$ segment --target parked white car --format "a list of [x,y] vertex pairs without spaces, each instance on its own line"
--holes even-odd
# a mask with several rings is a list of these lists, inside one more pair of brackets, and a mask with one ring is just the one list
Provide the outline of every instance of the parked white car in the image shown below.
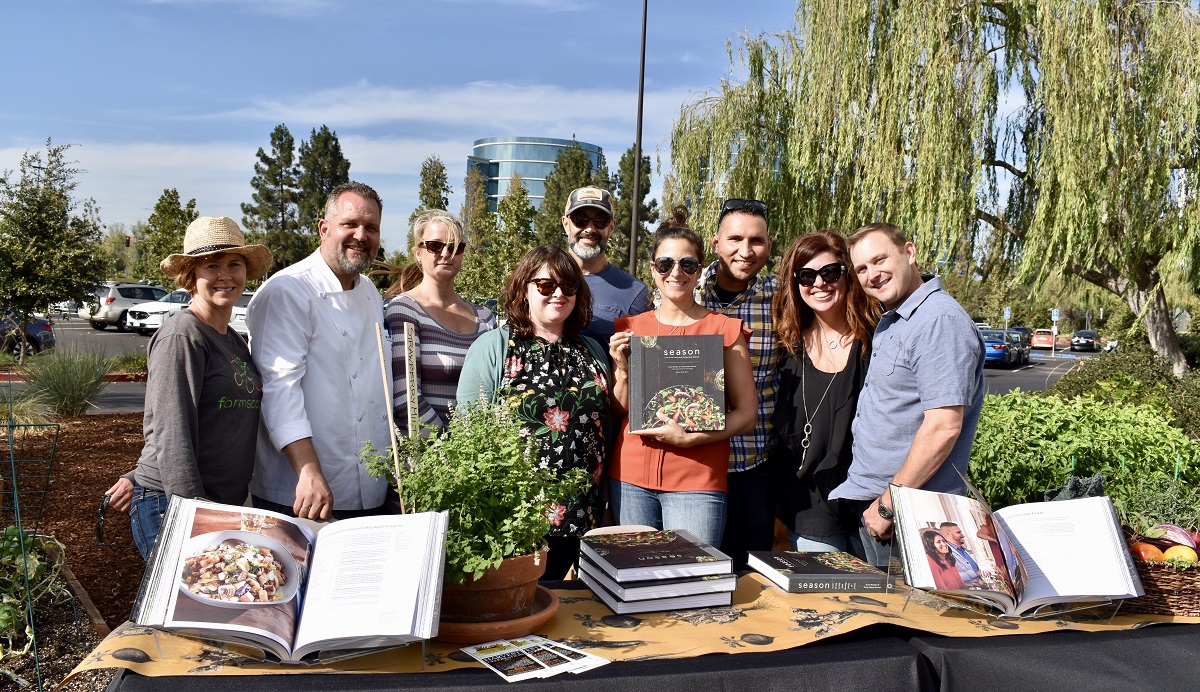
[[147,336],[161,327],[165,320],[188,305],[192,299],[190,295],[185,289],[178,289],[168,294],[159,301],[148,302],[137,305],[128,310],[126,321],[127,328],[132,330],[141,335]]
[[79,306],[78,313],[80,317],[88,320],[94,329],[103,330],[110,325],[115,325],[119,331],[127,331],[128,310],[135,306],[163,299],[168,292],[160,286],[136,283],[104,282],[94,294],[94,300],[90,300]]
[[250,338],[246,318],[247,307],[255,292],[247,290],[243,294],[236,302],[232,314],[230,322],[230,327],[248,342]]

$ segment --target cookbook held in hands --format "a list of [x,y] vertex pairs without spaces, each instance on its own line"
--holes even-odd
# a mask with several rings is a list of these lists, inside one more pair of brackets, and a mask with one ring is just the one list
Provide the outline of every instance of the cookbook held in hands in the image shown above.
[[428,639],[438,634],[447,514],[434,512],[349,519],[322,525],[316,533],[303,521],[268,511],[173,497],[135,602],[132,619],[135,623],[198,638],[252,645],[284,663],[317,663]]

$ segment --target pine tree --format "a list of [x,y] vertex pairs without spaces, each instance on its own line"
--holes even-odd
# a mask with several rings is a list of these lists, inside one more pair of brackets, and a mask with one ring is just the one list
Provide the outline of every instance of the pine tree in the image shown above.
[[303,233],[308,234],[315,240],[318,236],[317,223],[323,216],[328,193],[336,186],[349,181],[350,162],[344,158],[336,132],[331,131],[325,124],[319,130],[313,129],[309,139],[300,143],[297,208],[298,227]]
[[33,312],[43,312],[53,302],[72,299],[80,301],[105,278],[110,268],[102,246],[101,224],[98,211],[92,199],[80,201],[73,198],[79,171],[65,156],[70,145],[55,145],[47,138],[45,153],[23,153],[14,179],[10,170],[0,177],[0,303],[15,313],[22,335]]
[[134,277],[139,280],[151,280],[169,288],[173,283],[173,279],[164,275],[159,268],[160,262],[169,255],[181,252],[187,226],[200,215],[196,211],[196,199],[191,199],[183,206],[178,190],[172,188],[163,190],[147,222],[142,228],[135,228],[133,234],[136,241],[134,245],[135,257],[133,268]]
[[536,211],[530,202],[528,193],[519,174],[514,173],[509,187],[494,216],[496,227],[485,246],[468,251],[463,267],[456,282],[459,293],[471,301],[480,302],[499,298],[504,283],[528,251],[535,246],[533,224]]
[[[621,156],[613,199],[614,213],[616,225],[608,243],[608,255],[609,261],[623,267],[628,264],[629,254],[629,230],[632,224],[634,165],[634,144]],[[655,223],[659,217],[658,201],[652,199],[647,203],[651,179],[650,159],[649,155],[643,155],[639,172],[641,180],[639,188],[638,225],[638,265],[647,265],[651,242],[651,233],[648,225]]]
[[534,223],[538,244],[551,244],[565,246],[565,237],[562,221],[563,211],[570,193],[576,188],[597,184],[599,181],[583,148],[576,142],[570,147],[562,149],[557,157],[555,166],[545,181],[545,193]]
[[311,254],[317,244],[316,234],[301,232],[297,215],[299,169],[295,162],[294,139],[285,124],[279,124],[271,133],[271,151],[269,155],[260,147],[256,154],[255,175],[251,181],[253,203],[242,203],[241,208],[244,215],[242,220],[245,230],[251,234],[253,241],[265,245],[271,250],[276,268],[287,266]]
[[423,161],[420,174],[419,205],[409,216],[409,225],[422,213],[427,210],[436,209],[445,211],[449,205],[448,195],[453,191],[449,185],[445,165],[437,155],[431,155]]
[[464,180],[464,200],[460,213],[460,218],[470,238],[473,249],[482,246],[490,236],[495,227],[494,214],[488,211],[488,202],[486,188],[486,176],[473,166],[468,166],[468,170]]

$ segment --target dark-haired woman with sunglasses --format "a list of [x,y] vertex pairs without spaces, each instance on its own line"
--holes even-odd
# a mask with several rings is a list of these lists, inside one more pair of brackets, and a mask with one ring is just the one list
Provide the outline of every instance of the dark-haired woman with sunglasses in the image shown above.
[[606,353],[598,342],[580,333],[591,319],[591,296],[578,264],[565,249],[555,246],[541,246],[530,250],[507,281],[501,296],[507,324],[475,341],[468,352],[457,392],[460,404],[482,398],[508,404],[532,436],[538,439],[541,465],[562,472],[579,467],[588,470],[594,483],[584,495],[550,508],[551,530],[546,539],[550,549],[544,579],[562,579],[578,559],[580,537],[599,522],[602,516],[601,485],[611,428],[609,406],[610,372]]
[[880,314],[853,276],[847,243],[833,228],[798,237],[784,255],[772,307],[777,342],[783,352],[777,401],[771,420],[779,440],[771,459],[772,486],[778,492],[777,517],[787,526],[793,550],[812,552],[862,550],[856,547],[858,518],[838,501],[828,499],[830,491],[844,481],[851,459],[851,425],[867,369],[872,332]]
[[747,343],[748,332],[741,320],[714,313],[696,303],[694,293],[705,255],[701,238],[679,219],[667,222],[656,232],[653,244],[653,275],[662,301],[654,311],[616,320],[616,332],[610,341],[610,353],[614,362],[613,406],[622,417],[628,413],[629,376],[628,363],[630,337],[681,335],[719,335],[723,338],[725,395],[727,407],[725,430],[690,433],[672,419],[662,426],[630,434],[625,420],[610,474],[609,496],[618,523],[647,525],[662,529],[685,529],[713,546],[720,545],[725,522],[727,479],[731,437],[748,432],[754,427],[757,416],[757,401]]
[[[392,336],[393,404],[396,424],[402,434],[409,435],[407,409],[409,386],[415,389],[421,426],[434,429],[446,429],[448,416],[456,396],[458,382],[468,348],[484,333],[496,328],[496,315],[488,308],[469,303],[454,291],[454,280],[461,269],[467,242],[466,234],[458,218],[444,210],[430,210],[419,215],[413,222],[410,243],[414,263],[400,270],[389,266],[390,273],[399,275],[385,296],[385,322]],[[410,384],[407,377],[403,331],[405,322],[415,325],[416,359],[416,380]]]

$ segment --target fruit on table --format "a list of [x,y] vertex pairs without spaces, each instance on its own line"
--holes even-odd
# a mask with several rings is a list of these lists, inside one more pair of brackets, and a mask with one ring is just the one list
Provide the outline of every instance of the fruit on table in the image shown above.
[[1137,542],[1130,545],[1130,552],[1136,558],[1143,561],[1162,561],[1164,558],[1164,553],[1157,547],[1148,543],[1142,542]]
[[1163,554],[1163,559],[1177,559],[1189,562],[1195,562],[1199,559],[1196,551],[1192,548],[1182,545],[1176,545],[1167,549]]

